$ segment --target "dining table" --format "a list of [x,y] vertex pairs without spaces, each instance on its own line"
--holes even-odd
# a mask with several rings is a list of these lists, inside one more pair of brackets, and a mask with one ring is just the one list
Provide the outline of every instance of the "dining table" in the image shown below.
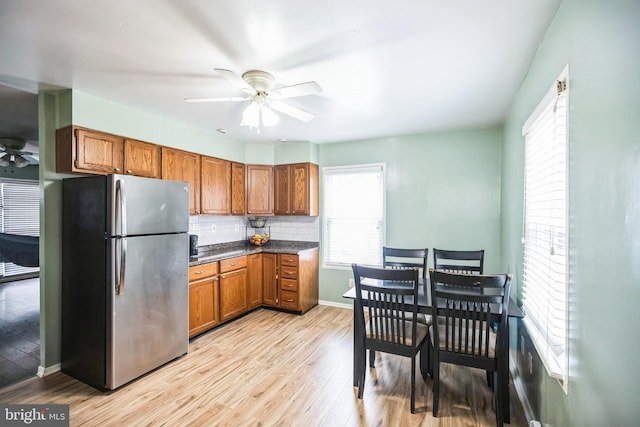
[[[498,363],[498,369],[501,369],[500,375],[501,383],[495,386],[501,387],[503,391],[503,420],[506,424],[510,422],[510,413],[509,404],[510,400],[509,385],[509,366],[508,362],[509,340],[509,321],[506,322],[507,327],[500,331],[498,339],[504,343],[504,345],[499,346],[499,352],[496,356],[507,363]],[[361,368],[360,363],[365,363],[366,354],[358,343],[364,335],[361,324],[358,320],[356,310],[354,310],[354,351],[353,374],[353,385],[357,387],[358,377]],[[417,313],[432,314],[432,305],[429,279],[420,277],[418,284]],[[520,318],[524,318],[524,314],[513,299],[509,297],[508,310],[507,314],[509,319]],[[380,286],[407,286],[407,282],[399,282],[386,280],[384,281],[369,279],[364,279],[362,283],[369,284],[374,284]],[[426,378],[428,370],[426,353],[421,351],[420,360],[420,368],[422,375]],[[342,295],[343,298],[355,301],[356,297],[356,289],[353,287]],[[414,300],[411,296],[406,307],[408,311],[413,311]],[[366,304],[366,298],[363,298],[363,303]]]

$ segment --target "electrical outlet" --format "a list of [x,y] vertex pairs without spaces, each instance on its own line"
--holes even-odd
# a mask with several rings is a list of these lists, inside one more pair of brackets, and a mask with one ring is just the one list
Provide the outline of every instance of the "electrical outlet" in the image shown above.
[[348,284],[349,288],[353,288],[355,286],[355,282],[353,278],[350,278],[348,282]]
[[211,232],[215,233],[217,230],[216,224],[212,224],[211,227]]

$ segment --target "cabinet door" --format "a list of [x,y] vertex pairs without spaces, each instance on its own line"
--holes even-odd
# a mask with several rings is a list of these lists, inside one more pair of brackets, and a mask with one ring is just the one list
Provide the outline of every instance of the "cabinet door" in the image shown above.
[[245,204],[245,165],[241,163],[237,163],[233,162],[231,168],[231,215],[245,215],[246,211]]
[[263,165],[246,165],[247,183],[247,214],[254,215],[274,215],[273,202],[273,166]]
[[274,215],[287,215],[291,214],[290,209],[290,198],[291,194],[290,177],[290,170],[289,165],[276,165],[274,168]]
[[318,166],[310,163],[290,164],[290,213],[294,215],[303,215],[318,216]]
[[220,309],[221,321],[225,321],[241,314],[247,311],[247,268],[219,275],[220,277]]
[[263,284],[263,305],[277,307],[278,305],[277,271],[277,255],[272,253],[262,253]]
[[251,309],[259,306],[262,304],[263,282],[263,271],[262,254],[253,254],[248,255],[247,276],[248,309]]
[[201,156],[201,213],[208,214],[229,215],[231,212],[231,163],[228,161],[211,157]]
[[220,323],[218,292],[218,277],[216,276],[192,282],[189,285],[189,337],[192,337],[209,329]]
[[162,179],[183,182],[188,182],[190,185],[190,214],[200,214],[200,156],[196,154],[166,147],[162,149]]
[[123,173],[123,139],[117,136],[99,132],[83,129],[75,129],[75,160],[74,164],[76,169],[92,172],[109,173]]
[[124,169],[126,174],[145,177],[156,178],[160,178],[160,147],[154,144],[130,139],[124,139]]

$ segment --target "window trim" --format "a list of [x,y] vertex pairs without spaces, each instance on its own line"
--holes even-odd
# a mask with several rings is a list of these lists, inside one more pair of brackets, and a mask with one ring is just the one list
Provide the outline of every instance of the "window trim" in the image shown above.
[[379,168],[381,176],[381,192],[382,200],[381,237],[380,258],[382,255],[382,246],[384,246],[386,241],[386,163],[382,162],[378,163],[371,163],[336,166],[329,166],[323,167],[320,181],[322,185],[321,193],[322,201],[321,205],[322,209],[321,226],[322,239],[321,244],[321,253],[322,263],[321,268],[325,269],[344,270],[351,270],[351,263],[343,263],[327,262],[325,254],[327,242],[327,237],[325,232],[325,228],[327,219],[327,214],[326,210],[328,205],[326,202],[325,176],[327,172],[335,174],[342,171],[347,172],[351,172],[359,170],[363,171],[369,169]]
[[[564,174],[565,182],[564,195],[566,252],[564,262],[564,271],[565,275],[564,290],[565,297],[564,316],[565,316],[563,353],[559,356],[554,356],[550,350],[551,346],[545,332],[540,331],[539,327],[526,315],[526,308],[524,304],[525,297],[523,295],[523,309],[525,313],[524,324],[546,370],[549,376],[558,380],[564,392],[568,395],[569,361],[569,285],[570,281],[569,262],[570,241],[569,230],[569,168],[569,102],[570,98],[569,89],[569,70],[567,65],[533,111],[523,126],[522,133],[526,145],[526,136],[558,95],[558,83],[564,84],[563,95],[566,99],[565,114],[565,169]],[[524,273],[525,266],[526,222],[527,202],[526,187],[527,175],[526,164],[527,160],[525,147],[525,168],[523,172],[523,219],[522,226],[523,262],[523,292],[526,292],[525,278]]]

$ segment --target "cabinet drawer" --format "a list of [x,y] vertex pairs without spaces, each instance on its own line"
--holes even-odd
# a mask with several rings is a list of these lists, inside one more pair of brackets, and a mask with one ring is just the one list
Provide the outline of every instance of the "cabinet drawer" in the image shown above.
[[280,307],[284,309],[294,310],[298,310],[298,296],[297,292],[285,291],[283,290],[281,293],[280,303]]
[[281,290],[286,291],[291,291],[296,292],[298,289],[298,281],[293,279],[280,278],[280,286]]
[[220,261],[220,273],[223,273],[244,268],[248,267],[247,266],[247,256],[241,256]]
[[298,277],[298,271],[297,267],[283,266],[282,265],[280,269],[280,278],[297,279]]
[[189,268],[189,281],[191,281],[213,276],[218,274],[218,262],[209,263],[193,266]]
[[280,264],[283,266],[288,266],[297,267],[298,265],[298,257],[297,255],[285,254],[281,254],[280,257]]

